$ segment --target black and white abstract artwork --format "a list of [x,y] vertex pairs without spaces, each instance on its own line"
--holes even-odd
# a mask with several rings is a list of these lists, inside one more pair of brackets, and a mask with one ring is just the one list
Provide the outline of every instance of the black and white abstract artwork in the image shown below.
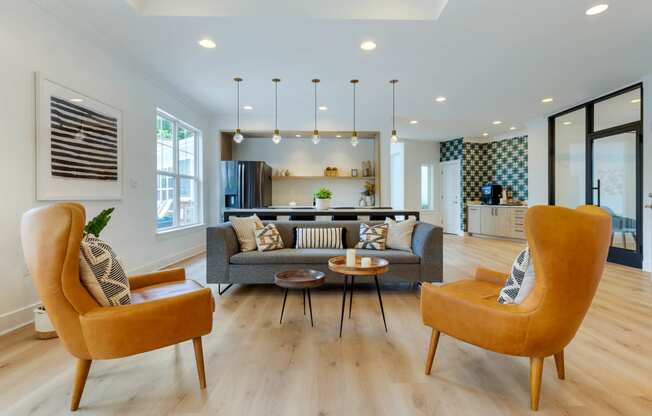
[[122,195],[121,159],[122,135],[122,113],[114,107],[68,88],[37,73],[37,96],[38,104],[37,127],[37,200],[105,200],[120,199]]
[[89,179],[112,181],[118,181],[117,144],[117,119],[94,111],[82,105],[73,103],[59,97],[51,96],[50,101],[51,141],[51,170],[52,176],[68,178]]

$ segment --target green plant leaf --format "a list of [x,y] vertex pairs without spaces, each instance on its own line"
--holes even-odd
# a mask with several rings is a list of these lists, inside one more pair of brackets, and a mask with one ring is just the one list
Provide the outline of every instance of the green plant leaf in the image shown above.
[[90,234],[98,238],[100,234],[107,225],[111,218],[111,214],[112,214],[115,208],[112,207],[104,210],[88,222],[84,228],[84,235]]

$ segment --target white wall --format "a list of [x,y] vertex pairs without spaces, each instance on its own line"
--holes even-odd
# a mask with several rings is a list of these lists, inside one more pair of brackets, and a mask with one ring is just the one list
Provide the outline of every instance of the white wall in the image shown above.
[[405,210],[420,210],[421,198],[421,164],[432,164],[434,169],[433,211],[427,211],[421,210],[421,220],[437,224],[441,224],[440,215],[440,164],[439,159],[440,155],[438,142],[421,140],[402,139],[401,142],[404,143],[404,167],[405,171],[404,175],[405,183],[404,189],[405,205]]
[[[353,168],[358,169],[358,175],[362,176],[362,161],[369,161],[375,163],[374,141],[370,139],[360,139],[358,146],[351,146],[349,139],[322,139],[317,145],[313,144],[310,138],[286,138],[280,144],[276,145],[269,139],[245,139],[241,144],[233,144],[233,159],[240,160],[265,161],[275,170],[289,169],[291,175],[298,176],[319,176],[324,174],[324,170],[327,166],[337,167],[339,176],[349,176]],[[365,180],[349,180],[321,178],[317,179],[274,180],[272,200],[273,205],[287,205],[291,200],[300,205],[312,205],[312,194],[321,186],[325,186],[333,191],[333,203],[338,205],[357,206],[359,201]]]
[[[174,96],[148,80],[146,75],[99,49],[90,41],[67,29],[59,22],[29,1],[13,1],[0,6],[0,60],[2,64],[0,112],[0,125],[2,129],[2,161],[0,171],[5,187],[0,208],[0,272],[3,288],[0,292],[0,333],[30,321],[32,307],[38,300],[24,264],[20,247],[19,224],[22,212],[45,203],[35,202],[35,101],[34,72],[39,71],[65,85],[122,110],[124,123],[123,130],[124,137],[123,160],[124,198],[119,201],[84,202],[90,218],[105,207],[116,206],[116,212],[103,237],[110,241],[129,270],[145,271],[156,268],[203,249],[204,233],[202,228],[158,237],[155,232],[155,111],[158,106],[201,129],[206,143],[217,134],[209,126],[203,110],[181,102]],[[204,196],[207,201],[213,198],[206,188]]]
[[543,117],[532,120],[527,123],[528,145],[528,202],[529,206],[542,204],[547,206],[548,202],[548,125],[547,118]]

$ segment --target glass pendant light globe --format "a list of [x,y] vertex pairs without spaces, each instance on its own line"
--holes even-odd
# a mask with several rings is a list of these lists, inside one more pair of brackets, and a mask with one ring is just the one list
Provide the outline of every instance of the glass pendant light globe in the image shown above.
[[275,130],[273,136],[272,135],[272,140],[274,144],[278,144],[281,142],[282,138],[279,131],[277,130]]
[[233,137],[234,142],[239,144],[240,143],[242,142],[244,138],[239,129],[236,129],[236,132],[234,136]]
[[396,130],[393,130],[391,136],[390,140],[392,144],[394,144],[398,143],[398,139],[397,135]]
[[359,142],[358,139],[357,135],[353,135],[351,138],[351,145],[355,147],[356,146],[357,146]]
[[312,137],[312,141],[314,144],[318,144],[320,141],[320,137],[318,133],[319,132],[315,132]]

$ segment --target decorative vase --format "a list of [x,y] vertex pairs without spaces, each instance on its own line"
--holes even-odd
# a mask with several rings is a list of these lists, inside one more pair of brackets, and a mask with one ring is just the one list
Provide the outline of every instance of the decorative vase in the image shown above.
[[326,210],[330,208],[330,204],[331,200],[329,199],[321,199],[317,198],[316,201],[316,209],[321,210]]
[[34,310],[34,324],[36,337],[39,339],[47,339],[56,338],[57,334],[49,318],[47,311],[44,308],[40,307],[35,309]]
[[364,197],[366,205],[367,206],[371,207],[375,205],[375,199],[374,195],[367,195]]

